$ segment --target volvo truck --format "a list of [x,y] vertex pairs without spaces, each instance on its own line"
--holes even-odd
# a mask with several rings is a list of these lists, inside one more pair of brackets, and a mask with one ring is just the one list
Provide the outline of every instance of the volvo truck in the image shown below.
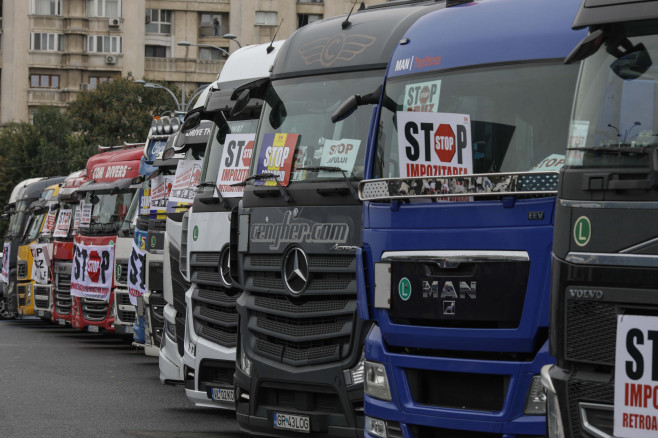
[[230,99],[234,89],[243,84],[268,77],[282,40],[270,44],[252,45],[233,52],[222,69],[215,87],[210,93],[200,117],[212,120],[213,124],[203,161],[201,181],[187,219],[187,251],[185,258],[192,286],[185,294],[186,310],[183,360],[186,396],[198,406],[235,409],[233,377],[235,369],[235,351],[237,335],[237,314],[235,302],[242,291],[231,279],[229,268],[230,212],[236,209],[244,188],[233,185],[246,178],[253,151],[253,144],[263,100],[253,100],[238,114],[231,116],[231,110],[236,102]]
[[[563,145],[568,135],[570,109],[578,68],[561,62],[584,33],[573,32],[570,25],[578,6],[572,0],[491,0],[447,8],[419,19],[402,39],[391,59],[366,162],[366,177],[358,189],[364,204],[363,246],[356,251],[364,262],[364,282],[357,282],[359,316],[374,323],[365,343],[365,437],[536,437],[545,435],[545,398],[540,379],[541,366],[555,361],[548,352],[548,307],[550,291],[550,261],[558,172],[564,161]],[[349,104],[335,115],[348,112]]]
[[658,174],[658,68],[654,64],[658,58],[658,1],[587,0],[582,3],[573,23],[575,29],[588,28],[588,33],[567,58],[567,63],[582,62],[571,118],[571,129],[566,149],[565,165],[558,192],[553,250],[550,336],[552,353],[558,363],[542,370],[543,383],[547,389],[549,437],[558,438],[654,437],[658,435],[658,341],[656,331],[658,324]]
[[[240,208],[231,217],[231,271],[244,291],[237,300],[239,322],[234,381],[237,419],[241,428],[249,433],[282,436],[295,432],[320,435],[359,437],[364,425],[363,402],[363,346],[370,324],[357,318],[357,283],[363,263],[356,253],[361,244],[362,206],[354,185],[363,178],[367,137],[374,121],[372,115],[390,56],[409,26],[424,14],[446,7],[446,2],[393,2],[313,23],[296,31],[281,47],[269,78],[236,88],[236,110],[251,97],[265,100],[253,151],[253,157]],[[333,125],[331,115],[345,99],[359,93],[362,104],[344,121]]]

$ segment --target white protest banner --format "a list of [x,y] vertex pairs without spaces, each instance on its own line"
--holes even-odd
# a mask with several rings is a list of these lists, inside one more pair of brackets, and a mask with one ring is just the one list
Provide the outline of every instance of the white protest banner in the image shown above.
[[150,189],[140,189],[139,192],[140,196],[139,201],[139,215],[149,215],[150,211]]
[[[359,139],[342,139],[340,140],[326,140],[324,144],[321,160],[321,166],[337,167],[344,171],[349,178],[354,166],[361,142]],[[336,172],[320,171],[318,177],[340,177],[340,173],[337,176]]]
[[50,258],[48,248],[48,244],[33,244],[29,246],[32,254],[32,260],[31,279],[40,284],[48,284],[49,282]]
[[150,200],[150,214],[166,213],[167,202],[171,192],[173,183],[173,175],[162,175],[151,179]]
[[560,154],[551,154],[540,162],[539,164],[530,170],[534,172],[538,172],[559,171],[563,167],[565,160],[565,156]]
[[131,304],[137,306],[137,297],[143,296],[146,291],[145,278],[145,257],[146,251],[144,250],[133,240],[132,250],[129,261],[128,272],[128,283],[129,297]]
[[93,209],[93,204],[86,202],[81,204],[81,206],[80,211],[81,209],[80,218],[80,222],[79,226],[82,227],[89,227],[91,222],[91,218]]
[[406,85],[403,106],[403,111],[426,112],[435,112],[438,110],[441,84],[441,80],[431,81]]
[[52,210],[47,213],[45,221],[43,227],[41,231],[41,234],[49,234],[53,232],[55,228],[56,220],[58,212],[57,210]]
[[10,242],[5,242],[3,246],[3,253],[2,268],[0,272],[0,282],[7,283],[9,282],[9,269],[10,247]]
[[80,225],[81,208],[84,203],[82,201],[81,204],[75,209],[74,216],[73,230],[78,230]]
[[178,163],[170,196],[167,203],[167,212],[174,212],[177,207],[186,206],[192,203],[196,193],[196,188],[200,181],[202,164],[202,160],[180,160]]
[[72,209],[61,209],[58,216],[57,221],[53,235],[53,237],[66,237],[68,234],[70,228],[72,216]]
[[253,153],[255,134],[229,134],[226,136],[218,173],[216,187],[224,198],[235,197],[241,197],[244,191],[244,187],[231,185],[244,181],[247,177]]
[[658,363],[654,362],[658,359],[658,317],[652,316],[626,315],[618,315],[616,345],[614,395],[614,437],[645,438],[658,436]]
[[85,245],[75,241],[71,277],[71,295],[81,297],[99,299],[109,302],[112,287],[114,260],[114,245]]

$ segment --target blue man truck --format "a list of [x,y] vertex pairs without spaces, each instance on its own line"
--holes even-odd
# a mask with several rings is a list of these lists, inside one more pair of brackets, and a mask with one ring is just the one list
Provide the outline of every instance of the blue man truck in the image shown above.
[[361,100],[373,105],[380,99],[376,88],[381,85],[390,56],[409,26],[424,14],[446,7],[446,2],[392,2],[357,11],[350,15],[327,19],[299,29],[280,47],[270,77],[241,87],[235,90],[236,108],[254,98],[265,99],[241,206],[231,216],[230,273],[244,290],[237,300],[239,322],[234,381],[237,418],[241,429],[257,434],[285,436],[295,432],[325,436],[358,437],[363,429],[363,345],[370,324],[357,318],[357,284],[363,263],[356,250],[361,245],[362,207],[354,186],[363,178],[367,136],[373,122],[371,106],[358,108],[346,121],[332,124],[330,116],[346,98],[364,90],[371,94]]
[[[545,435],[545,398],[539,376],[542,366],[553,361],[548,351],[548,318],[550,262],[558,172],[564,161],[563,151],[568,132],[568,118],[578,67],[561,63],[583,34],[569,29],[578,6],[572,0],[492,0],[443,9],[419,19],[402,38],[389,63],[385,84],[365,160],[365,178],[358,190],[364,203],[362,248],[365,278],[357,282],[359,317],[374,322],[365,342],[365,436],[383,438],[401,437],[533,437]],[[347,102],[333,118],[349,120],[350,106]]]
[[658,58],[658,1],[588,0],[582,3],[573,24],[578,29],[588,28],[589,32],[568,57],[567,62],[582,61],[571,117],[571,128],[559,190],[556,210],[551,299],[550,340],[556,365],[542,368],[542,380],[547,391],[549,437],[556,438],[658,437],[658,282],[658,135],[658,69],[654,64]]

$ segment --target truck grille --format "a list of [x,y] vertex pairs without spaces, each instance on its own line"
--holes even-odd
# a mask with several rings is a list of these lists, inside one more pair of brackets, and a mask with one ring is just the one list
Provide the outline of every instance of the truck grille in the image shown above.
[[148,289],[151,291],[163,291],[164,274],[163,263],[161,262],[156,262],[150,261],[148,267],[149,271],[148,272],[149,275],[148,280]]
[[88,321],[100,321],[104,320],[108,313],[109,303],[102,300],[93,299],[89,298],[81,298],[82,314],[83,318]]
[[194,331],[200,336],[210,341],[226,347],[236,347],[238,318],[236,307],[236,301],[240,294],[240,290],[224,288],[218,268],[221,253],[191,253],[190,267],[192,282],[196,284],[192,297]]
[[34,301],[35,309],[42,310],[50,310],[51,291],[50,287],[42,285],[38,285],[34,284],[33,289]]
[[70,295],[71,279],[71,269],[72,263],[68,262],[61,262],[55,261],[54,264],[55,290],[55,310],[60,315],[69,315],[71,311],[72,300]]
[[[579,403],[583,402],[598,403],[612,406],[614,403],[614,381],[606,382],[595,382],[591,380],[579,380],[571,377],[568,382],[568,400],[569,420],[565,422],[565,427],[571,427],[572,434],[571,437],[576,438],[588,438],[590,434],[584,434],[582,431]],[[612,421],[612,412],[610,412],[610,421]]]
[[615,360],[615,353],[618,307],[615,302],[596,302],[589,300],[567,300],[566,335],[566,360],[614,366]]
[[21,260],[17,262],[17,278],[20,279],[26,279],[26,278],[28,274],[28,270],[27,261],[23,260]]
[[282,255],[256,254],[246,256],[244,260],[245,288],[251,292],[246,299],[247,325],[251,333],[251,345],[255,353],[283,363],[299,366],[337,361],[348,357],[357,322],[356,309],[356,260],[354,255],[325,255],[307,254],[311,279],[302,297],[292,297],[286,292],[281,272],[283,259]]
[[[136,310],[134,306],[130,303],[130,297],[128,291],[124,290],[115,290],[115,298],[118,321],[119,322],[131,324],[135,322],[136,318]],[[130,306],[130,309],[121,309],[120,306]]]
[[285,388],[269,387],[267,383],[263,383],[258,393],[258,407],[298,410],[317,413],[330,413],[339,414],[344,412],[338,395],[332,392],[306,391],[293,390]]
[[29,286],[29,284],[19,284],[17,287],[18,303],[19,307],[23,307],[26,306],[27,302],[27,297]]
[[166,303],[162,292],[151,292],[149,298],[149,303],[148,310],[150,318],[151,328],[153,339],[156,346],[161,344],[162,335],[164,327],[164,316],[163,314]]
[[184,354],[185,313],[186,309],[185,300],[185,294],[191,285],[183,277],[179,269],[179,250],[172,245],[169,248],[171,273],[172,288],[174,303],[174,307],[176,311],[176,327],[177,345],[179,353],[182,357]]
[[234,362],[211,360],[201,360],[198,372],[199,378],[198,390],[202,392],[213,386],[222,386],[233,387],[233,375],[235,371],[235,367]]

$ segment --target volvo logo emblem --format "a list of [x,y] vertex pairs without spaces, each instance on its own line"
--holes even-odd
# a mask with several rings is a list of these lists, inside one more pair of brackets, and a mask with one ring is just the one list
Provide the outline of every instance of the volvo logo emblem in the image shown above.
[[284,256],[282,271],[283,279],[287,289],[292,295],[297,296],[303,293],[309,284],[309,265],[307,256],[301,248],[295,246],[288,250]]

